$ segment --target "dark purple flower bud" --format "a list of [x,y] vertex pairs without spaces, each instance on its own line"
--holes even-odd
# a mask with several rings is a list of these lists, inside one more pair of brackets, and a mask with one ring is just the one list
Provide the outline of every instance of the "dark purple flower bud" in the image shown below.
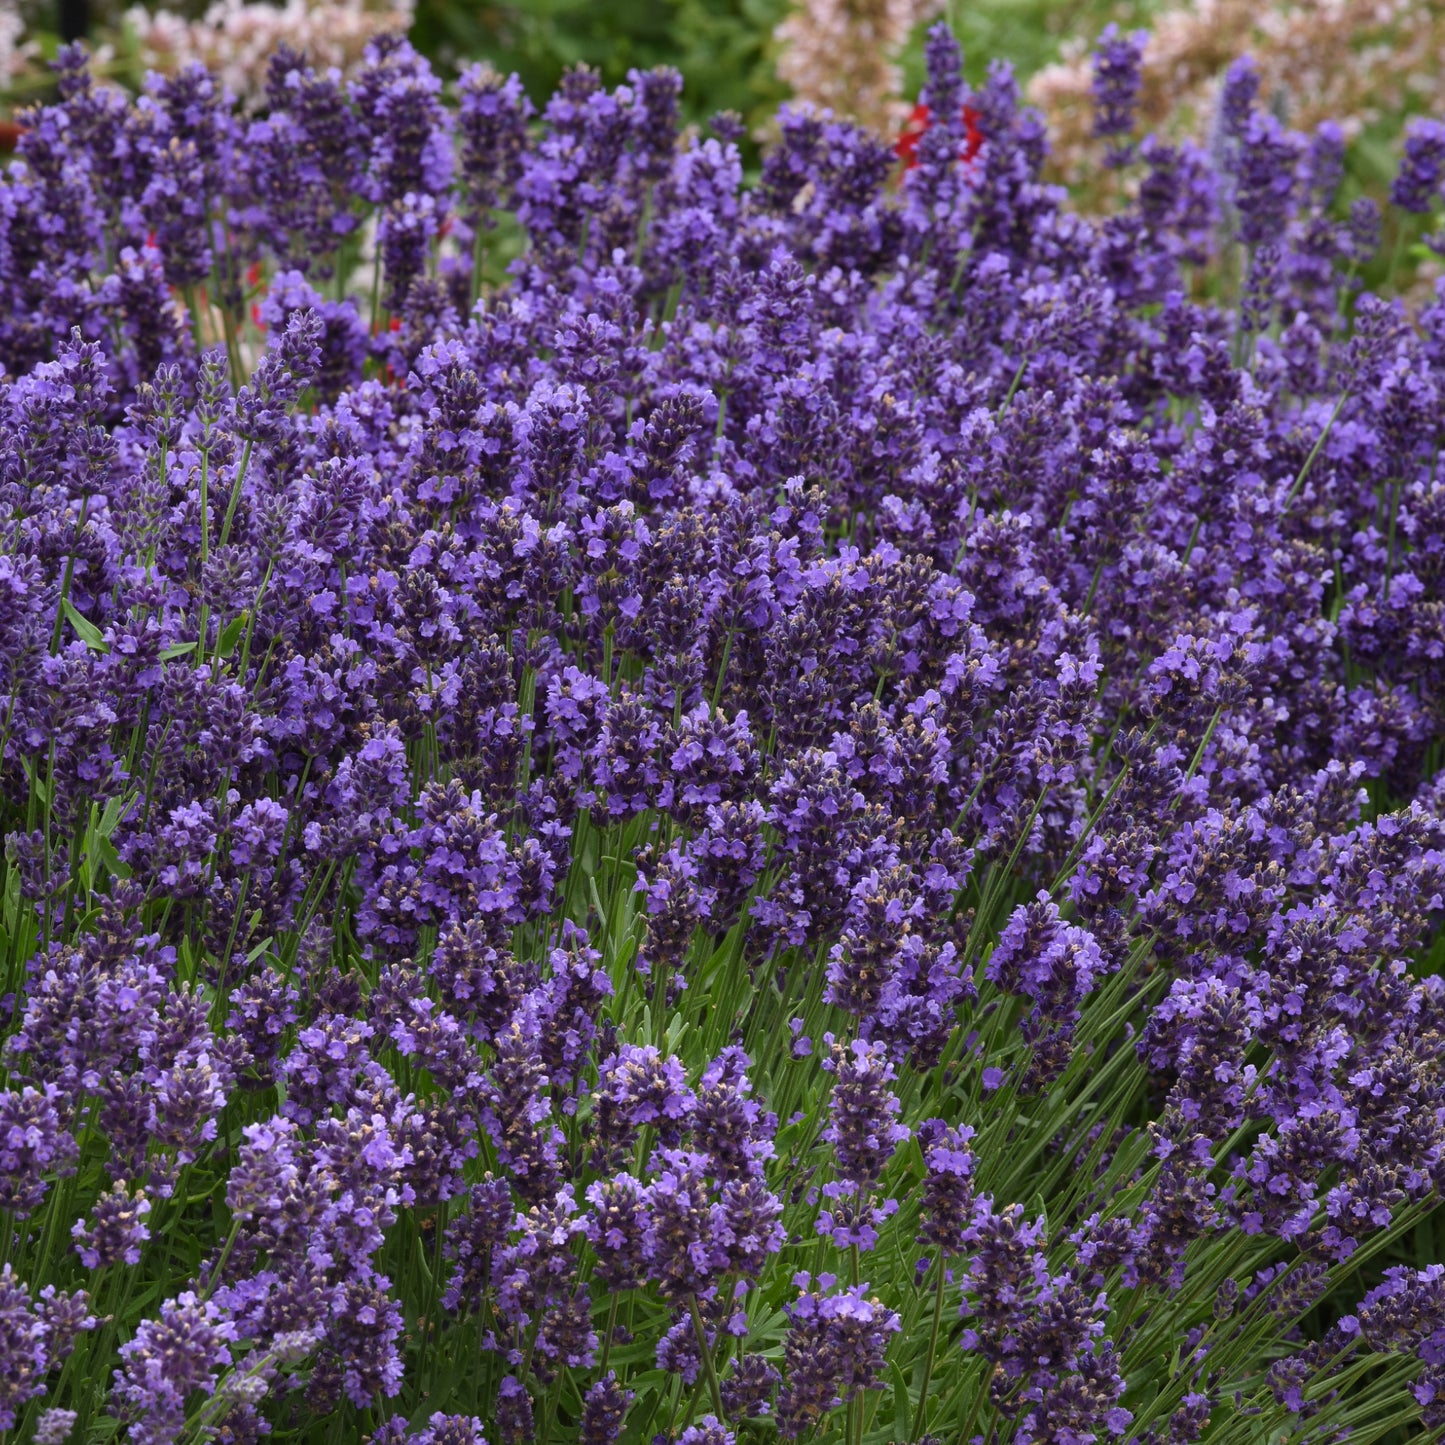
[[925,40],[925,58],[928,83],[922,97],[934,117],[950,118],[963,103],[962,53],[958,42],[947,22],[939,21],[930,27]]
[[320,343],[323,332],[323,321],[313,309],[292,312],[283,331],[272,337],[267,350],[248,384],[240,388],[235,401],[237,433],[241,438],[273,444],[280,436],[287,414],[316,375],[321,365]]
[[821,1137],[832,1145],[840,1177],[866,1187],[876,1184],[899,1143],[910,1137],[909,1129],[896,1121],[902,1105],[888,1085],[897,1075],[884,1046],[859,1039],[845,1045],[826,1035],[832,1054],[824,1067],[834,1074],[828,1125]]
[[1344,175],[1346,142],[1344,133],[1337,121],[1325,120],[1317,126],[1311,138],[1304,162],[1303,177],[1304,186],[1314,206],[1321,211],[1326,211],[1334,199]]
[[53,1084],[38,1089],[28,1086],[0,1092],[0,1206],[24,1218],[41,1204],[49,1187],[49,1179],[73,1172],[78,1149],[74,1138],[64,1126],[56,1105],[62,1094]]
[[320,321],[319,360],[310,382],[323,400],[334,402],[343,391],[361,382],[367,351],[366,328],[353,302],[326,299],[310,285],[299,271],[279,271],[272,277],[267,294],[259,309],[259,317],[268,327],[286,330],[294,314],[312,310]]
[[488,1176],[470,1189],[466,1211],[448,1224],[446,1239],[447,1252],[456,1262],[442,1297],[443,1307],[468,1312],[480,1309],[484,1293],[491,1283],[493,1265],[506,1241],[515,1214],[510,1191],[505,1182]]
[[777,1409],[779,1433],[790,1440],[818,1426],[824,1417],[863,1390],[875,1387],[884,1364],[889,1336],[902,1328],[898,1315],[866,1296],[867,1284],[833,1291],[834,1277],[825,1273],[814,1281],[805,1273],[794,1279],[802,1292],[796,1301],[785,1307],[790,1321],[785,1347],[784,1382]]
[[583,1401],[583,1412],[579,1439],[580,1445],[613,1445],[620,1434],[628,1408],[635,1397],[635,1392],[623,1389],[617,1379],[615,1371],[609,1371],[604,1378],[595,1382],[588,1390]]
[[278,1065],[277,1074],[286,1084],[285,1114],[303,1124],[311,1124],[320,1116],[337,1107],[343,1108],[366,1097],[371,1087],[380,1079],[380,1068],[371,1055],[372,1025],[364,1020],[337,1014],[323,1014],[314,1025],[299,1031],[295,1049]]
[[1271,113],[1253,110],[1239,134],[1237,152],[1231,164],[1235,182],[1233,200],[1239,219],[1239,240],[1252,246],[1271,240],[1280,234],[1293,209],[1301,144],[1299,136],[1285,130]]
[[244,1126],[243,1141],[227,1182],[227,1203],[234,1216],[242,1218],[279,1214],[295,1192],[301,1179],[299,1130],[293,1120],[276,1116],[269,1121]]
[[1241,304],[1241,328],[1247,332],[1264,333],[1270,328],[1278,302],[1278,291],[1282,254],[1278,246],[1263,242],[1256,247],[1251,257]]
[[496,225],[489,213],[500,204],[509,202],[521,172],[521,157],[527,143],[527,123],[535,112],[516,74],[504,78],[483,62],[464,68],[457,84],[457,127],[460,137],[459,173],[466,200],[465,218],[472,227]]
[[971,1182],[975,1158],[967,1146],[975,1132],[968,1126],[949,1127],[940,1119],[929,1119],[919,1125],[917,1132],[926,1170],[922,1204],[922,1221],[919,1240],[936,1248],[946,1255],[962,1253],[967,1241],[966,1232],[971,1217],[974,1198]]
[[658,1143],[670,1148],[676,1145],[697,1101],[686,1084],[682,1063],[674,1056],[663,1057],[653,1046],[624,1045],[600,1064],[594,1121],[597,1156],[611,1167],[618,1167],[643,1128],[650,1126]]
[[1118,138],[1129,136],[1133,129],[1137,104],[1142,84],[1141,66],[1147,34],[1140,31],[1130,36],[1120,35],[1117,25],[1111,23],[1101,34],[1094,50],[1092,89],[1095,111],[1093,125],[1093,135],[1111,140],[1109,164],[1117,165],[1126,162],[1132,150],[1126,143],[1118,144]]
[[496,1432],[500,1445],[529,1445],[534,1437],[533,1411],[530,1395],[514,1376],[509,1374],[501,1382],[495,1412]]
[[595,1275],[609,1291],[636,1288],[647,1275],[645,1239],[648,1222],[645,1188],[629,1174],[618,1174],[611,1180],[595,1182],[588,1187],[586,1198],[591,1208],[586,1216],[585,1231],[596,1255]]
[[408,43],[389,36],[385,43],[373,42],[367,49],[367,63],[351,83],[352,98],[370,136],[370,154],[363,189],[370,202],[383,207],[394,204],[410,193],[429,198],[442,195],[451,183],[454,161],[450,133],[451,119],[440,98],[441,84],[427,62]]
[[780,1373],[766,1357],[758,1354],[744,1354],[734,1359],[730,1372],[721,1380],[720,1391],[724,1407],[729,1417],[738,1420],[769,1415],[773,1397],[782,1377]]
[[180,289],[193,286],[209,277],[212,261],[206,201],[208,191],[203,160],[194,142],[176,136],[151,154],[152,175],[139,201],[139,210],[161,256],[167,283]]
[[1227,69],[1218,100],[1217,124],[1223,136],[1231,140],[1241,139],[1254,106],[1260,83],[1258,68],[1252,58],[1246,55],[1235,59]]
[[1078,1007],[1107,968],[1095,938],[1086,930],[1063,923],[1056,905],[1044,891],[1034,903],[1017,907],[1003,930],[986,966],[985,976],[1008,991],[1032,998],[1041,1010],[1060,1022],[1073,1022],[1078,1016]]
[[[688,1307],[674,1311],[671,1324],[658,1340],[655,1357],[657,1368],[679,1378],[685,1385],[692,1386],[698,1382],[701,1374],[702,1360],[694,1321]],[[714,1345],[716,1332],[708,1329],[707,1338],[709,1346]]]
[[559,1189],[554,1200],[534,1206],[514,1221],[521,1236],[498,1253],[493,1273],[497,1288],[497,1310],[518,1337],[535,1323],[535,1348],[543,1360],[555,1360],[574,1369],[592,1364],[598,1339],[590,1326],[590,1303],[587,1289],[577,1283],[577,1260],[570,1247],[573,1235],[583,1232],[585,1224],[574,1216],[576,1208],[570,1186]]
[[78,1220],[72,1229],[76,1249],[88,1269],[102,1269],[121,1262],[131,1265],[139,1264],[143,1243],[151,1237],[145,1219],[151,1210],[151,1203],[139,1189],[132,1195],[123,1181],[116,1181],[110,1192],[101,1195],[93,1207],[89,1220]]
[[679,1437],[678,1445],[735,1445],[735,1436],[713,1414],[705,1414],[697,1425],[689,1426]]
[[438,1412],[430,1416],[425,1428],[406,1437],[414,1445],[486,1445],[482,1422],[477,1418],[457,1414],[449,1415]]
[[748,1176],[760,1177],[765,1161],[774,1156],[773,1138],[777,1127],[776,1115],[765,1111],[752,1096],[752,1085],[746,1074],[750,1061],[741,1048],[732,1047],[724,1050],[705,1070],[696,1092],[696,1105],[691,1118],[694,1144],[710,1156],[713,1175],[722,1181]]
[[335,1408],[341,1395],[359,1409],[369,1406],[377,1395],[394,1397],[401,1388],[403,1368],[399,1345],[404,1323],[402,1313],[390,1291],[390,1280],[362,1263],[342,1281],[332,1308],[332,1321],[314,1367],[307,1394],[312,1410]]
[[728,1266],[727,1231],[722,1226],[719,1206],[712,1204],[707,1179],[708,1156],[688,1151],[666,1149],[659,1152],[660,1176],[646,1188],[648,1219],[644,1246],[651,1276],[667,1298],[681,1298],[702,1293],[715,1275]]
[[45,1287],[39,1300],[33,1300],[27,1287],[16,1278],[8,1262],[0,1271],[0,1383],[0,1429],[14,1429],[19,1413],[27,1402],[45,1393],[47,1376],[51,1368],[69,1354],[74,1334],[79,1329],[93,1329],[97,1321],[89,1314],[83,1292],[70,1297],[57,1294],[53,1285]]
[[33,1439],[35,1445],[64,1445],[70,1438],[78,1417],[77,1411],[59,1407],[53,1407],[42,1412],[37,1420]]
[[377,228],[377,244],[381,253],[385,280],[382,303],[395,316],[404,312],[413,285],[425,275],[432,247],[438,235],[440,222],[434,197],[409,192],[389,205],[383,214]]
[[242,980],[230,993],[231,1012],[226,1024],[245,1044],[253,1064],[268,1072],[278,1055],[287,1030],[298,1021],[299,991],[273,967],[267,966]]
[[201,1301],[192,1291],[163,1303],[156,1317],[142,1320],[133,1338],[119,1350],[125,1368],[116,1372],[111,1408],[129,1427],[130,1437],[143,1445],[172,1445],[184,1427],[186,1399],[194,1390],[214,1391],[218,1371],[232,1362],[229,1344],[236,1334],[214,1301]]
[[[777,1196],[759,1178],[744,1178],[723,1183],[714,1222],[725,1248],[727,1269],[745,1280],[754,1280],[762,1276],[770,1255],[777,1253],[788,1240],[781,1222],[783,1207]],[[744,1320],[735,1332],[746,1332]]]

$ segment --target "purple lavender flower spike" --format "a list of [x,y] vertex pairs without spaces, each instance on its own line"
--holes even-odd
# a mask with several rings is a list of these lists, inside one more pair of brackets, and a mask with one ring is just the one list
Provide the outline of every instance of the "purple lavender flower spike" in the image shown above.
[[1141,68],[1146,35],[1142,32],[1127,37],[1120,34],[1116,25],[1110,24],[1101,34],[1095,48],[1093,60],[1094,70],[1092,85],[1095,113],[1093,127],[1094,135],[1110,140],[1108,163],[1116,166],[1128,161],[1132,149],[1121,138],[1129,136],[1134,127],[1134,115],[1142,83]]

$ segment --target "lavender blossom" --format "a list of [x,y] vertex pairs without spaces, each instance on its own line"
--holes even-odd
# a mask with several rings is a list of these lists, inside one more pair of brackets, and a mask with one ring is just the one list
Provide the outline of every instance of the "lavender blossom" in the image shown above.
[[[1106,31],[1095,58],[1094,131],[1135,174],[1084,212],[1051,179],[1047,134],[1006,65],[969,88],[955,38],[939,24],[925,38],[926,91],[897,147],[840,118],[790,106],[754,173],[735,117],[694,137],[676,73],[571,71],[536,116],[517,79],[468,68],[452,92],[400,35],[379,36],[349,76],[277,53],[256,113],[195,66],[127,96],[67,48],[0,181],[0,921],[9,951],[0,1197],[12,1226],[0,1296],[3,1428],[62,1437],[105,1410],[136,1441],[375,1430],[378,1445],[648,1438],[725,1445],[775,1416],[781,1435],[973,1431],[1023,1442],[1430,1434],[1445,1413],[1432,1207],[1445,1181],[1445,988],[1435,976],[1444,897],[1445,301],[1377,267],[1381,220],[1340,124],[1288,132],[1271,70],[1236,60],[1222,77],[1210,146],[1138,134],[1145,40]],[[1423,121],[1407,135],[1396,203],[1432,207],[1440,137]]]
[[1111,140],[1108,164],[1119,165],[1130,155],[1129,146],[1120,144],[1118,138],[1128,136],[1134,127],[1134,115],[1142,82],[1141,65],[1146,36],[1143,32],[1127,37],[1121,36],[1116,25],[1111,24],[1101,33],[1094,52],[1093,96],[1095,109],[1093,129],[1095,135]]
[[1406,211],[1418,214],[1428,213],[1436,200],[1445,174],[1445,127],[1438,122],[1418,119],[1411,122],[1406,131],[1404,151],[1399,170],[1391,186],[1390,201]]

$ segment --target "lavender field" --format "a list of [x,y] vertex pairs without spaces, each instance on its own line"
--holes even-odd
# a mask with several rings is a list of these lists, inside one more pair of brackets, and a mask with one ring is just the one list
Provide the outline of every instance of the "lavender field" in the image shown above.
[[1409,122],[1386,206],[1343,187],[1350,136],[1335,122],[1289,130],[1248,57],[1229,66],[1205,141],[1141,133],[1144,37],[1106,30],[1088,66],[1094,201],[1086,213],[1049,179],[1049,136],[1006,65],[972,87],[944,24],[928,32],[926,87],[901,139],[799,104],[784,110],[754,172],[737,115],[684,127],[679,74],[638,70],[616,89],[580,68],[535,110],[519,80],[478,64],[447,84],[404,38],[382,34],[349,76],[276,49],[259,102],[243,104],[200,65],[122,92],[65,48],[0,180],[0,1034],[0,1445],[350,1445],[1188,1445],[1403,1445],[1445,1433],[1445,517],[1445,285],[1429,287],[1445,173],[1445,123]]

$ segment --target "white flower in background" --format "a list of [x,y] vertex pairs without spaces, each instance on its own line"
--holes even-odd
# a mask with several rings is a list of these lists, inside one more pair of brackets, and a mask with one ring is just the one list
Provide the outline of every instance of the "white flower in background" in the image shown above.
[[412,19],[415,0],[287,0],[281,5],[233,0],[217,0],[199,22],[134,6],[125,16],[126,27],[134,34],[145,67],[170,73],[195,60],[207,65],[244,104],[258,104],[263,94],[268,58],[281,41],[306,54],[310,63],[323,70],[333,66],[345,71],[357,64],[367,43],[382,32],[406,30]]
[[37,52],[34,42],[23,42],[24,25],[18,10],[11,0],[0,0],[0,90],[34,63]]
[[784,46],[777,68],[779,77],[790,86],[797,100],[820,106],[881,131],[895,132],[909,110],[901,97],[902,75],[896,59],[914,26],[940,12],[943,0],[801,0],[775,33]]
[[[1415,109],[1438,113],[1445,105],[1445,6],[1437,0],[1297,0],[1263,5],[1257,0],[1196,0],[1153,15],[1143,61],[1139,129],[1205,135],[1220,77],[1234,58],[1244,52],[1253,56],[1261,75],[1261,96],[1290,126],[1307,131],[1324,119],[1333,119],[1351,138],[1375,120]],[[1071,183],[1087,183],[1097,172],[1098,147],[1092,140],[1090,35],[1070,40],[1061,62],[1039,71],[1027,85],[1028,98],[1047,114],[1055,168]]]

